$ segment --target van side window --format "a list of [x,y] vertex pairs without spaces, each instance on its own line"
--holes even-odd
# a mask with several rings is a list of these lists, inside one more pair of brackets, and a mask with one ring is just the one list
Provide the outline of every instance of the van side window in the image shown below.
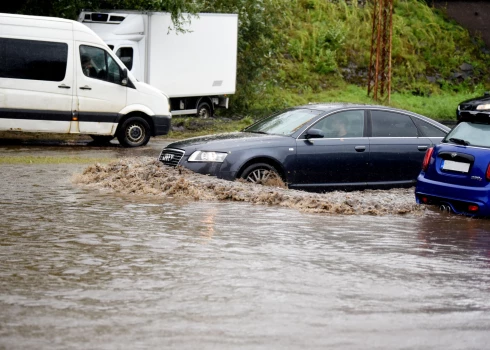
[[121,84],[121,78],[122,74],[121,69],[111,56],[103,49],[91,46],[81,45],[80,48],[80,55],[81,67],[84,75],[91,78],[107,81],[112,83]]
[[0,78],[6,78],[21,79],[51,81],[60,82],[64,80],[66,73],[68,53],[68,45],[64,43],[33,40],[28,40],[4,38],[0,38]]
[[124,64],[127,68],[128,70],[132,70],[133,60],[133,48],[131,47],[122,47],[117,50],[116,54]]

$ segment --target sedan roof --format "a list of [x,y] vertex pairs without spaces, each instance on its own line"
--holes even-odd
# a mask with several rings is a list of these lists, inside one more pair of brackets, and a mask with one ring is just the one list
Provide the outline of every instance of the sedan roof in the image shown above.
[[314,109],[323,111],[328,112],[339,110],[347,108],[354,108],[375,109],[391,111],[403,113],[421,117],[427,119],[432,119],[414,112],[406,110],[388,106],[370,104],[354,103],[335,102],[323,103],[316,103],[310,103],[306,105],[297,106],[292,108],[301,108]]
[[306,105],[297,106],[293,108],[304,108],[315,109],[325,111],[330,111],[338,109],[353,108],[378,109],[390,110],[395,111],[403,112],[413,114],[417,114],[417,113],[389,106],[378,105],[372,104],[352,103],[342,102],[333,102],[323,103],[313,102]]
[[333,102],[329,103],[308,103],[310,104],[294,107],[297,108],[305,108],[316,109],[325,111],[329,111],[333,110],[346,108],[351,107],[358,107],[365,108],[371,105],[361,104],[348,103],[340,102]]

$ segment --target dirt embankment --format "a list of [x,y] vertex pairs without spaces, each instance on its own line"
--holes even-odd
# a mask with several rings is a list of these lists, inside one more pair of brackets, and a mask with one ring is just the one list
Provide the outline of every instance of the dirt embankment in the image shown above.
[[293,208],[304,212],[342,214],[395,215],[423,213],[424,208],[415,203],[413,189],[373,190],[350,192],[335,191],[322,194],[306,192],[277,187],[252,184],[240,181],[231,182],[194,173],[184,168],[173,168],[165,166],[153,158],[127,158],[107,164],[97,164],[87,167],[82,174],[74,175],[74,182],[92,188],[101,189],[127,195],[145,195],[177,198],[191,200],[220,201],[236,201]]

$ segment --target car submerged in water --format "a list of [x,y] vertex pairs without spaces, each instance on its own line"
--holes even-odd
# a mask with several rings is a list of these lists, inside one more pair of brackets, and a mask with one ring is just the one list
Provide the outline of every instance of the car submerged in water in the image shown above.
[[428,150],[424,158],[421,172],[418,178],[415,193],[417,202],[421,204],[436,205],[442,210],[469,216],[490,216],[490,112],[483,113],[476,111],[462,113],[457,124],[451,132],[443,139],[442,143]]
[[158,160],[167,165],[184,167],[198,173],[215,176],[222,179],[231,180],[242,178],[252,182],[262,182],[274,173],[279,175],[289,188],[314,191],[343,190],[374,188],[409,187],[414,185],[426,150],[441,141],[450,129],[434,120],[403,110],[381,106],[336,103],[326,104],[311,104],[287,109],[257,122],[240,132],[197,137],[172,143],[162,150]]

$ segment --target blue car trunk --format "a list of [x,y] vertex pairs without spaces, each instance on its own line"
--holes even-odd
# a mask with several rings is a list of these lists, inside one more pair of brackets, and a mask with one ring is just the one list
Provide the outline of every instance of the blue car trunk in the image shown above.
[[490,153],[488,149],[475,147],[451,144],[438,144],[434,149],[427,168],[421,172],[417,179],[417,183],[415,191],[417,202],[421,204],[430,204],[439,206],[443,210],[448,210],[460,214],[475,216],[490,216],[490,183],[486,174],[490,159]]
[[442,182],[449,184],[472,187],[484,187],[488,185],[485,172],[488,165],[488,150],[469,146],[449,144],[440,144],[435,147],[429,167],[425,173],[425,179]]

